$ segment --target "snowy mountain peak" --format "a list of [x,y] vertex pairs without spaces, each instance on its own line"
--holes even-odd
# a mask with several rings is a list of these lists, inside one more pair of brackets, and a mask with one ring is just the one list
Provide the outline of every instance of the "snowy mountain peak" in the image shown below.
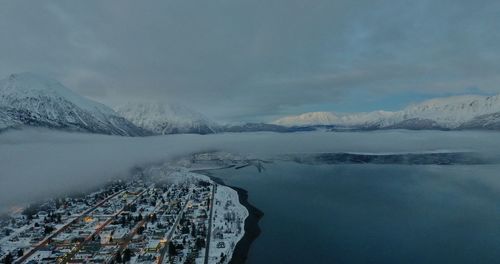
[[175,103],[157,102],[130,102],[124,105],[115,108],[118,113],[136,125],[145,129],[152,131],[157,134],[195,133],[205,134],[214,133],[218,130],[218,125],[213,121],[202,114],[184,106]]
[[362,124],[374,124],[379,122],[383,119],[393,116],[395,112],[381,111],[373,111],[375,112],[362,113],[344,114],[329,112],[310,112],[295,116],[290,116],[279,119],[273,122],[275,124],[285,126],[308,126],[327,125],[350,126],[356,126]]
[[40,75],[28,72],[11,74],[8,78],[0,82],[0,104],[11,104],[10,107],[16,107],[17,105],[12,105],[13,101],[12,98],[18,99],[23,98],[51,98],[55,99],[57,98],[66,100],[85,110],[108,114],[115,114],[113,110],[104,105],[81,96],[66,87],[56,80]]
[[435,121],[442,126],[448,128],[458,128],[461,124],[470,120],[477,116],[499,112],[500,110],[500,96],[461,95],[463,96],[455,96],[431,99],[418,104],[412,105],[397,113],[397,117],[395,121],[400,121],[411,118],[429,119]]
[[[461,96],[455,96],[431,99],[420,103],[411,105],[400,111],[391,112],[383,111],[377,111],[365,113],[342,114],[327,112],[317,112],[307,113],[295,116],[288,116],[274,121],[275,124],[287,126],[301,126],[332,125],[344,127],[397,128],[411,127],[412,129],[423,128],[437,128],[454,129],[462,127],[462,125],[474,119],[474,123],[468,123],[467,128],[471,127],[471,124],[479,126],[479,122],[485,122],[486,118],[476,119],[480,116],[484,116],[500,112],[500,95],[491,96],[469,95],[463,95]],[[488,126],[492,127],[491,118],[489,120]]]
[[310,112],[302,114],[295,116],[290,116],[284,117],[273,122],[273,124],[279,125],[290,126],[318,125],[331,125],[339,122],[339,116],[331,112]]
[[104,105],[83,97],[79,95],[67,88],[58,81],[35,74],[31,73],[20,73],[11,75],[5,79],[0,81],[0,107],[5,125],[3,127],[24,125],[54,128],[79,131],[108,134],[127,135],[131,136],[148,134],[145,131],[137,127],[117,114],[111,109]]
[[44,76],[29,72],[24,72],[22,73],[17,73],[9,75],[7,79],[8,83],[18,83],[17,88],[20,90],[31,90],[46,91],[50,90],[55,91],[57,90],[62,91],[65,89],[59,82],[53,79]]

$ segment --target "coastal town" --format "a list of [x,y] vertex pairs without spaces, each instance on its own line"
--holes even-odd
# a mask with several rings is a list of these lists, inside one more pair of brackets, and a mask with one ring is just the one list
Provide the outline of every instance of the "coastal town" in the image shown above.
[[216,183],[206,176],[180,168],[154,168],[127,180],[115,180],[98,190],[85,194],[78,194],[50,199],[39,204],[13,209],[10,214],[0,219],[0,263],[170,263],[217,264],[229,263],[237,243],[244,236],[244,223],[248,213],[247,209],[239,203],[237,191]]

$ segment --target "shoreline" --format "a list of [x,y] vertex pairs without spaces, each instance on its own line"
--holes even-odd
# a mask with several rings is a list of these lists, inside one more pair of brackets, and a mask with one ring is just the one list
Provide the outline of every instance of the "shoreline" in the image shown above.
[[264,214],[262,211],[248,202],[248,192],[244,189],[238,187],[232,186],[225,184],[223,180],[219,178],[212,175],[209,170],[196,170],[196,172],[205,175],[218,184],[228,187],[235,190],[238,194],[239,202],[248,210],[249,214],[245,221],[244,230],[245,232],[243,236],[237,243],[234,250],[233,254],[229,263],[232,264],[242,264],[246,263],[250,249],[251,245],[256,238],[261,234],[261,230],[258,223]]

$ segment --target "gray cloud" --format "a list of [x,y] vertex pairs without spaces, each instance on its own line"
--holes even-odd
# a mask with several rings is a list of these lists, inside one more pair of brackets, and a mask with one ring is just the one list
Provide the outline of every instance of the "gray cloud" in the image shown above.
[[390,95],[394,92],[417,91],[436,94],[460,92],[474,86],[486,92],[498,92],[500,61],[500,34],[496,27],[499,23],[500,2],[496,1],[349,1],[319,0],[315,1],[275,0],[238,1],[217,0],[213,1],[130,1],[117,3],[113,1],[18,1],[1,3],[0,12],[0,75],[21,71],[36,71],[59,79],[68,86],[82,94],[109,103],[118,103],[125,100],[160,98],[179,101],[195,107],[210,116],[223,119],[260,118],[302,110],[302,106],[334,102],[342,99],[345,94],[357,90]]

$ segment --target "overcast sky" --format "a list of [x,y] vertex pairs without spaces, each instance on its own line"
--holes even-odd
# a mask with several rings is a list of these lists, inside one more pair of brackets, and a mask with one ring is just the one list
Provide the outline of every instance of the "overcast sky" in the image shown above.
[[409,103],[432,97],[466,93],[491,94],[500,92],[500,1],[434,1],[318,0],[296,0],[126,1],[1,1],[0,9],[0,76],[16,72],[32,71],[54,77],[78,93],[109,104],[138,100],[156,100],[177,101],[192,107],[217,120],[269,120],[281,115],[322,110],[345,112],[398,109]]

